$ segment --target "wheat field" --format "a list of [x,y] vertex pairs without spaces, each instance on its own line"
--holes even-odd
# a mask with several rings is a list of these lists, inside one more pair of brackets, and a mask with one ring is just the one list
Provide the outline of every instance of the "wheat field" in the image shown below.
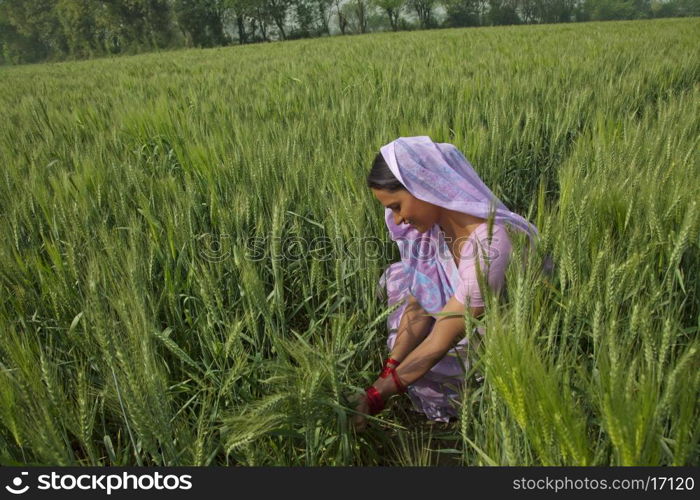
[[[0,158],[0,464],[60,465],[698,465],[700,453],[699,233],[700,22],[698,18],[383,33],[0,69]],[[391,311],[377,292],[378,277],[400,254],[389,239],[381,208],[363,181],[380,146],[398,137],[416,135],[456,144],[503,203],[536,224],[542,237],[531,265],[522,260],[525,238],[513,238],[515,255],[507,272],[508,296],[499,303],[489,294],[485,319],[488,332],[474,359],[485,381],[466,383],[459,420],[430,426],[404,396],[395,398],[362,435],[350,429],[348,395],[372,383],[386,355],[386,320]],[[546,254],[554,257],[554,272],[546,275],[537,264]]]

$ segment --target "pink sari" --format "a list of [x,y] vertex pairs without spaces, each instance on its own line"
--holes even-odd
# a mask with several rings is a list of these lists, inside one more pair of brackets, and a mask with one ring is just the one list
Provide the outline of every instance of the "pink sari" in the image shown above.
[[[386,287],[389,307],[413,295],[428,313],[439,312],[454,294],[463,302],[469,301],[473,307],[483,305],[480,291],[474,285],[474,257],[478,254],[482,272],[487,273],[489,286],[497,290],[501,288],[511,249],[510,241],[505,230],[506,224],[529,235],[531,244],[538,235],[536,227],[517,214],[510,212],[484,184],[463,155],[451,144],[433,143],[429,137],[419,136],[398,139],[382,147],[381,153],[395,176],[413,196],[433,204],[486,219],[492,216],[494,220],[494,237],[498,225],[500,237],[488,240],[486,223],[478,227],[463,246],[460,264],[456,265],[443,234],[437,224],[423,234],[410,226],[394,224],[392,210],[385,209],[385,219],[391,239],[399,246],[402,261],[391,264],[380,277],[379,284],[382,289]],[[415,408],[432,420],[445,422],[458,415],[460,392],[469,363],[467,357],[468,343],[466,336],[420,379],[408,387],[408,394]],[[386,345],[392,350],[401,318],[406,306],[405,302],[389,316],[387,323],[389,334]],[[477,332],[484,335],[483,328]],[[495,272],[488,272],[490,266]]]

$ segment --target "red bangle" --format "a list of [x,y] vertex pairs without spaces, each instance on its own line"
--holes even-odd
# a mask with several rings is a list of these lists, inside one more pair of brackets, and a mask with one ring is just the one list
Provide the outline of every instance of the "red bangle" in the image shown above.
[[400,363],[401,362],[394,359],[391,357],[389,357],[385,362],[385,366],[388,366],[389,364],[393,364],[396,368]]
[[370,386],[365,390],[368,399],[369,407],[369,415],[375,415],[383,410],[384,406],[384,403],[381,396],[378,391],[374,386]]
[[384,378],[388,377],[392,369],[395,369],[400,363],[400,362],[390,357],[385,360],[384,364],[383,369],[380,375],[380,378]]

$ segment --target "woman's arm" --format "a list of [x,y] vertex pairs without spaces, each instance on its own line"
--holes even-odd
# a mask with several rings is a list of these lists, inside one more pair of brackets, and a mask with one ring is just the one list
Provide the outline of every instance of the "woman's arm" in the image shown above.
[[431,330],[434,318],[427,313],[414,296],[409,295],[408,299],[408,303],[401,318],[393,348],[389,357],[401,362],[416,346],[422,342]]
[[[430,370],[459,340],[465,333],[465,305],[452,296],[440,313],[456,314],[456,316],[439,316],[427,338],[411,351],[399,366],[395,370],[401,382],[406,386],[412,384]],[[367,426],[364,414],[369,412],[369,404],[367,399],[364,395],[358,398],[358,403],[355,409],[358,413],[350,419],[356,430],[361,431]],[[377,389],[384,402],[397,391],[393,377],[379,378],[372,385]],[[470,313],[478,319],[484,312],[484,307],[470,307]]]
[[[456,316],[439,316],[436,321],[430,334],[414,349],[408,355],[396,369],[396,373],[405,386],[412,384],[424,375],[441,359],[445,356],[448,350],[456,345],[465,333],[465,321],[464,317],[465,305],[452,296],[440,313],[456,314]],[[397,392],[393,379],[389,377],[383,378],[379,377],[373,385],[378,390],[384,402],[393,394]],[[484,313],[484,307],[472,307],[469,312],[477,318]]]

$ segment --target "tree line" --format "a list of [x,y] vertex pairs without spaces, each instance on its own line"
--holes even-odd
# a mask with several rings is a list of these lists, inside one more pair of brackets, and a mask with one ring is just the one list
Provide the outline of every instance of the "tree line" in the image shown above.
[[13,64],[86,58],[117,54],[132,54],[146,51],[184,47],[210,47],[333,35],[434,28],[572,22],[694,16],[700,15],[700,0],[0,0],[0,64]]

